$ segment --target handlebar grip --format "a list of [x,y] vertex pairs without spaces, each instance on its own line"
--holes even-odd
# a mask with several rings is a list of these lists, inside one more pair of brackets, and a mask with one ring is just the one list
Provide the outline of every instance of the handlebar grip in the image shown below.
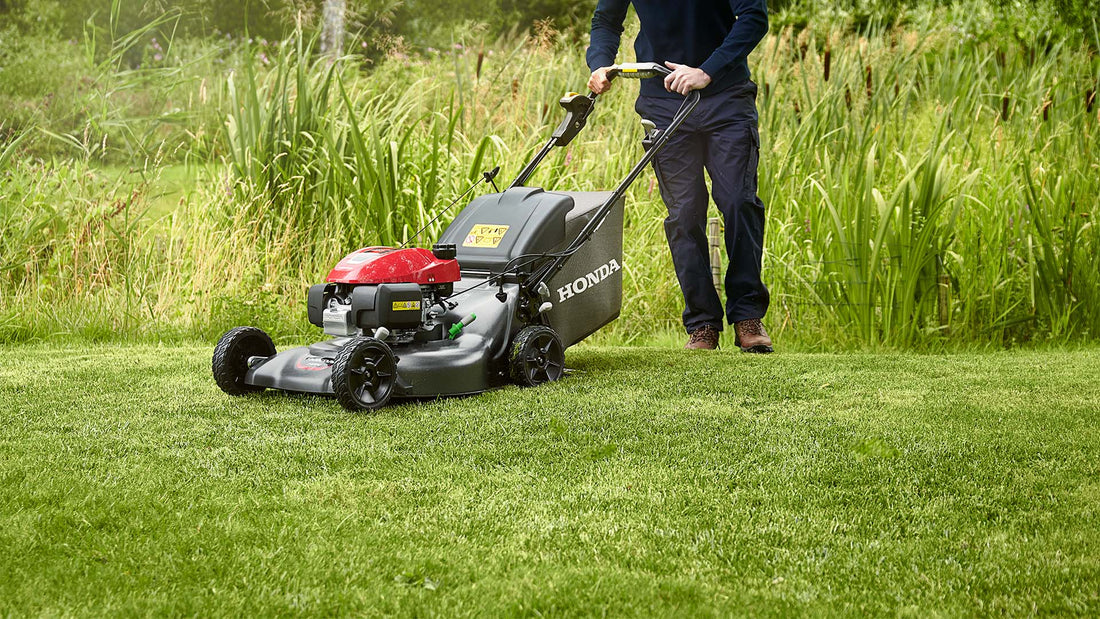
[[630,79],[645,79],[669,75],[672,71],[666,67],[660,64],[652,62],[645,63],[626,63],[614,65],[608,70],[607,75],[609,80],[619,77]]

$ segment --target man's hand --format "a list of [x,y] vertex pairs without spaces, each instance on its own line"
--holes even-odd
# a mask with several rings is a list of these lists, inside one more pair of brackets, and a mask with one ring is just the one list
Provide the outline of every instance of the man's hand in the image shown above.
[[702,89],[711,83],[711,77],[701,69],[671,62],[665,62],[666,66],[674,71],[663,79],[666,90],[678,93],[685,96],[693,90]]
[[607,76],[607,72],[612,67],[603,67],[592,72],[588,83],[588,87],[590,91],[596,94],[602,94],[610,90],[611,83]]

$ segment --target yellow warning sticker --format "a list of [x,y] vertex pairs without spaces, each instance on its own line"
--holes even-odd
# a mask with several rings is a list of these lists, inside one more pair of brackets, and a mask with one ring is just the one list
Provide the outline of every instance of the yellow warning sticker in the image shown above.
[[396,311],[421,310],[421,301],[394,301],[392,304],[392,311]]
[[461,245],[465,247],[484,248],[497,248],[500,244],[509,227],[508,225],[483,224],[478,224],[473,226]]

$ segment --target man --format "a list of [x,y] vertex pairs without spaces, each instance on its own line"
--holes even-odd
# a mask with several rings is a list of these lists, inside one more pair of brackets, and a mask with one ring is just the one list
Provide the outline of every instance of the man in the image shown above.
[[[760,279],[765,215],[764,206],[756,193],[759,150],[755,85],[751,80],[746,58],[768,31],[766,0],[632,0],[642,28],[634,46],[638,62],[661,62],[674,71],[668,77],[643,80],[635,110],[664,130],[690,90],[700,90],[701,102],[652,162],[668,213],[665,230],[685,305],[683,321],[689,336],[688,349],[717,349],[724,316],[735,329],[735,343],[745,352],[772,353],[772,343],[761,322],[769,305],[769,292]],[[610,89],[607,70],[615,62],[630,0],[599,0],[592,20],[591,43],[586,56],[591,73],[589,88],[597,94]],[[725,277],[727,300],[724,310],[712,280],[705,228],[709,198],[703,169],[711,178],[714,200],[725,221],[725,243],[730,262]]]

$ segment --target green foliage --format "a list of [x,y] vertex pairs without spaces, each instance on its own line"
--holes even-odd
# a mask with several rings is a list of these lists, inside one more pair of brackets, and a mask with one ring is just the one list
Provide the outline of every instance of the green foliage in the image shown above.
[[1092,44],[1095,49],[1100,49],[1100,38],[1098,38],[1098,28],[1100,28],[1100,0],[999,0],[1000,4],[1007,10],[1018,11],[1026,5],[1031,5],[1032,10],[1047,10],[1055,13],[1062,22],[1082,35],[1084,40]]
[[[989,41],[956,43],[947,32],[942,44],[901,31],[869,39],[857,50],[843,48],[844,41],[803,33],[792,51],[776,45],[774,65],[765,55],[756,73],[771,87],[762,101],[763,134],[776,140],[772,152],[780,169],[762,180],[773,220],[789,222],[779,237],[770,237],[773,261],[790,275],[783,288],[800,287],[786,307],[793,325],[823,316],[806,306],[836,308],[823,313],[839,333],[859,324],[865,339],[912,341],[939,331],[953,338],[999,335],[1007,340],[1038,335],[1096,334],[1098,315],[1090,309],[1097,290],[1090,284],[1058,274],[1084,257],[1077,250],[1100,239],[1090,221],[1097,216],[1095,175],[1087,172],[1096,155],[1097,107],[1088,108],[1087,96],[1096,89],[1100,66],[1078,49],[1055,45],[1046,52]],[[1055,226],[1059,235],[1046,254],[1033,252],[1038,238],[1050,238]],[[1060,263],[1037,276],[1029,274],[1041,261]],[[1037,278],[1061,289],[1034,293]],[[1034,196],[1028,187],[1042,187],[1052,195]],[[782,57],[793,52],[799,60],[788,66]],[[792,248],[792,254],[774,250],[781,244]]]
[[[146,205],[143,187],[131,187],[76,162],[57,167],[15,161],[0,180],[0,287],[7,292],[0,306],[0,320],[9,336],[27,340],[40,335],[29,321],[15,322],[11,309],[30,306],[56,324],[54,328],[70,334],[74,329],[96,338],[134,330],[147,312],[153,289],[150,283],[158,274],[157,257],[147,250],[142,214]],[[86,330],[88,315],[95,314],[102,322]],[[52,308],[39,304],[46,299],[60,301]],[[135,245],[146,249],[138,255]]]
[[841,23],[858,32],[868,32],[882,27],[920,22],[930,15],[937,15],[940,20],[960,30],[960,34],[994,40],[1016,39],[1020,44],[1045,46],[1065,40],[1089,45],[1094,49],[1100,47],[1095,24],[1100,15],[1100,0],[845,0],[838,2],[827,2],[820,0],[781,0],[769,3],[772,29],[792,26],[798,29],[828,27]]
[[[367,44],[372,54],[386,49],[397,36],[418,45],[440,47],[451,43],[453,33],[478,23],[491,40],[508,33],[521,33],[531,29],[536,22],[551,19],[556,28],[585,34],[596,0],[348,0],[349,31]],[[290,35],[296,27],[318,30],[322,0],[245,0],[237,3],[212,0],[126,0],[119,22],[122,33],[138,28],[169,11],[179,12],[178,34],[189,36],[231,35],[278,40]],[[857,30],[906,21],[910,16],[946,7],[963,13],[977,8],[983,12],[988,3],[971,0],[843,0],[837,3],[820,0],[774,0],[768,4],[776,26],[792,25],[802,28],[840,19]],[[1044,39],[1071,34],[1097,45],[1096,21],[1100,11],[1100,0],[990,0],[1001,8],[993,26],[1010,30],[1029,15],[1039,14],[1055,28],[1032,31]],[[22,30],[39,30],[45,26],[68,38],[79,37],[90,20],[103,23],[111,13],[113,0],[1,0],[0,15]]]
[[[66,127],[72,130],[82,125],[85,115],[86,94],[91,82],[88,76],[90,68],[79,46],[74,43],[59,44],[51,38],[18,36],[13,29],[0,26],[0,126],[12,130],[22,130],[36,126]],[[51,67],[50,71],[43,71],[41,67]],[[6,137],[0,133],[0,142]]]
[[[126,44],[95,39],[107,52],[85,54],[93,110],[80,128],[48,131],[73,161],[33,162],[44,132],[0,131],[22,137],[7,158],[18,163],[0,177],[0,207],[13,228],[4,237],[7,272],[28,275],[4,280],[0,306],[0,339],[19,340],[66,332],[144,337],[183,332],[212,337],[237,322],[256,323],[278,334],[307,334],[303,292],[348,251],[370,244],[431,243],[448,217],[414,239],[409,237],[488,168],[500,164],[505,178],[515,174],[560,118],[553,101],[587,79],[580,47],[545,31],[543,36],[478,46],[465,39],[443,51],[393,54],[379,62],[317,59],[304,35],[283,43],[175,45],[163,64],[134,70],[114,60]],[[760,189],[769,213],[764,270],[774,301],[768,324],[780,341],[814,347],[1009,345],[1029,341],[1094,339],[1100,331],[1100,279],[1088,265],[1100,247],[1096,176],[1100,59],[1072,41],[1039,45],[980,30],[988,14],[951,9],[910,15],[906,25],[853,34],[847,25],[774,29],[750,60],[760,91],[762,158]],[[660,225],[665,210],[648,174],[627,193],[624,318],[597,336],[607,342],[643,341],[677,330],[680,301]],[[619,181],[639,155],[637,119],[630,104],[632,83],[608,95],[580,139],[545,162],[532,184],[570,190],[606,189]],[[87,206],[132,195],[127,244],[69,233],[43,239],[16,233],[18,222],[43,220],[45,229],[80,230]],[[128,160],[144,180],[108,191],[53,170],[61,166],[95,175],[104,157]],[[102,287],[36,286],[65,271],[56,256],[90,254],[100,260]],[[32,311],[36,307],[75,308],[141,305],[141,317],[120,322],[89,312],[70,311],[66,320]],[[167,161],[192,161],[190,188],[165,199],[160,165]]]
[[289,23],[280,18],[292,17],[292,11],[278,11],[293,1],[275,2],[268,0],[244,0],[240,2],[218,2],[213,0],[125,0],[120,4],[115,0],[10,0],[0,4],[0,14],[7,14],[24,30],[46,26],[67,38],[81,35],[89,21],[104,27],[119,5],[116,18],[118,31],[123,34],[143,28],[151,21],[167,13],[179,13],[182,17],[180,34],[207,35],[218,33],[241,34],[247,32],[257,36],[281,37],[294,28],[292,18]]
[[469,22],[483,24],[490,39],[508,33],[522,33],[532,29],[538,21],[551,20],[555,28],[561,30],[572,29],[586,33],[596,2],[592,0],[539,0],[530,2],[519,0],[407,0],[400,8],[394,23],[398,32],[418,43],[430,45],[446,44],[450,42],[450,35],[456,27]]
[[[180,14],[171,11],[135,29],[125,29],[122,24],[122,2],[115,0],[103,26],[88,25],[81,40],[56,41],[56,28],[33,34],[21,34],[12,28],[0,33],[0,128],[18,132],[33,127],[37,128],[24,145],[29,153],[43,157],[78,155],[102,162],[140,162],[144,159],[163,159],[165,150],[179,150],[183,136],[177,133],[173,139],[166,139],[164,127],[181,123],[191,113],[172,103],[174,99],[196,95],[205,100],[205,79],[194,74],[184,74],[183,67],[201,65],[201,69],[214,74],[213,58],[224,51],[217,42],[197,49],[194,43],[176,49],[170,37],[157,39],[160,31],[173,31]],[[201,144],[203,135],[187,134],[188,149],[197,152],[195,137]],[[6,137],[0,130],[0,142]]]

